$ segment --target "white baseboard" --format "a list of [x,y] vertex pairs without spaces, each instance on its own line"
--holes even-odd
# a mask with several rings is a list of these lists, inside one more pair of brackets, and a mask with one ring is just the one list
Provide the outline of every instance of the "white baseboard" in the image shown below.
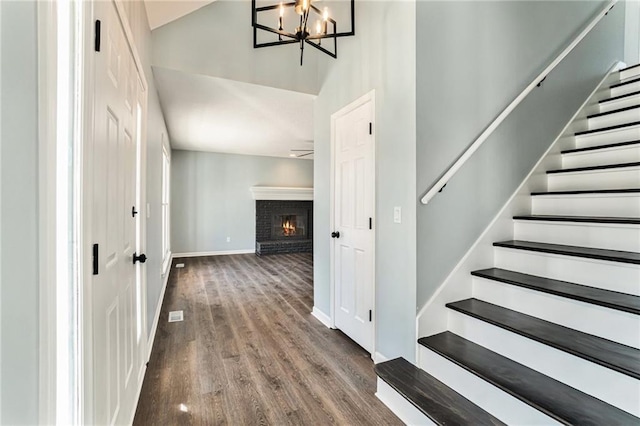
[[377,391],[375,394],[377,398],[381,401],[403,422],[407,425],[432,425],[436,424],[433,422],[413,405],[390,386],[380,378],[377,378]]
[[375,352],[373,358],[374,363],[376,364],[388,361],[389,359],[388,357],[384,355],[379,352]]
[[331,318],[314,306],[312,312],[310,313],[324,325],[328,328],[333,328],[331,324]]
[[177,253],[173,254],[173,258],[203,257],[210,256],[230,255],[241,254],[255,254],[255,248],[250,249],[232,250],[218,251],[196,252]]
[[163,283],[155,314],[154,316],[154,320],[151,331],[148,337],[147,352],[147,362],[149,361],[151,354],[159,321],[159,319],[169,278],[173,259],[173,255],[172,254],[169,260],[169,267],[163,276]]

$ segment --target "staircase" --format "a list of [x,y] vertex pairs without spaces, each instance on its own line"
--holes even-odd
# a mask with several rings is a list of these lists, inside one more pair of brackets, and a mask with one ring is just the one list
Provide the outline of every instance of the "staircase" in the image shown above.
[[640,64],[615,73],[585,108],[590,114],[574,127],[587,129],[573,134],[571,148],[560,151],[561,167],[546,171],[546,189],[530,194],[530,214],[513,216],[513,240],[493,242],[493,267],[471,272],[471,297],[446,304],[448,318],[446,331],[419,339],[419,367],[400,358],[376,364],[380,396],[405,422],[413,424],[465,424],[482,425],[511,424],[640,425]]

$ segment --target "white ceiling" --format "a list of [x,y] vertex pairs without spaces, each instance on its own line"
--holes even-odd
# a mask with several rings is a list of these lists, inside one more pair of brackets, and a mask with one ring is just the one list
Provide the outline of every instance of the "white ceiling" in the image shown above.
[[149,23],[151,30],[153,30],[159,27],[184,16],[206,5],[211,3],[216,0],[145,0],[145,4]]
[[[219,78],[154,67],[153,70],[165,119],[170,133],[172,148],[177,149],[284,157],[289,157],[293,149],[313,149],[313,95]],[[313,159],[312,155],[303,158]]]

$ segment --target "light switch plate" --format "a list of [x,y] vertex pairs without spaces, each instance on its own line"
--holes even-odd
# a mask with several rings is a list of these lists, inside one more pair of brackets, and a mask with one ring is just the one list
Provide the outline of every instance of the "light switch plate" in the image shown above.
[[401,207],[399,206],[395,206],[394,209],[394,223],[401,223]]

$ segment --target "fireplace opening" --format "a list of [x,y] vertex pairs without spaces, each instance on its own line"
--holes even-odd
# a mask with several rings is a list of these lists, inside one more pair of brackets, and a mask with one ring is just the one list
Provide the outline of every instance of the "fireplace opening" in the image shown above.
[[274,214],[272,220],[272,228],[271,237],[274,239],[302,238],[306,238],[307,218],[305,214]]
[[285,200],[256,200],[256,255],[291,253],[304,253],[313,251],[313,201]]

